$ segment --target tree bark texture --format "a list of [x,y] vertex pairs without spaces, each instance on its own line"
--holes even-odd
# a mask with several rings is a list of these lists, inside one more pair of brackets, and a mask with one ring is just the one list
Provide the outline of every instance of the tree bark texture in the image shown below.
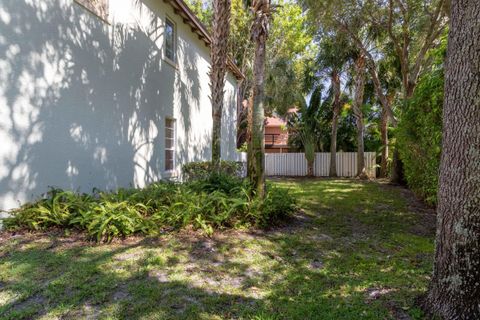
[[480,6],[477,0],[451,0],[451,23],[446,64],[445,93],[443,117],[443,136],[438,199],[436,248],[433,277],[425,305],[428,311],[444,319],[480,319]]
[[314,177],[314,161],[309,160],[308,158],[307,160],[307,177]]
[[210,85],[211,91],[212,113],[213,120],[212,137],[212,161],[215,168],[219,168],[221,157],[221,136],[222,118],[224,99],[224,93],[225,79],[227,70],[228,48],[228,41],[230,25],[231,4],[231,0],[214,0],[213,5],[214,17],[212,31],[211,58]]
[[388,137],[388,117],[386,112],[382,109],[380,128],[382,145],[381,161],[380,170],[380,178],[386,178],[388,175],[388,156],[389,152]]
[[247,176],[250,182],[253,180],[255,170],[254,165],[254,157],[252,140],[253,130],[253,92],[251,96],[247,102],[247,131],[246,135],[247,149]]
[[334,95],[333,106],[333,113],[331,134],[330,155],[330,160],[329,177],[337,177],[336,164],[337,139],[338,119],[340,113],[341,105],[340,97],[341,95],[340,80],[340,76],[338,70],[333,70],[331,78],[332,83],[332,87]]
[[252,163],[250,167],[251,171],[249,178],[252,185],[259,197],[264,197],[265,193],[264,161],[265,157],[264,132],[264,101],[265,97],[264,90],[265,66],[266,58],[266,44],[268,36],[270,17],[270,0],[253,0],[252,10],[254,13],[254,21],[252,27],[252,39],[255,43],[254,75],[253,98],[252,127],[252,145],[251,149],[252,155],[251,159]]
[[365,58],[362,54],[355,60],[355,91],[353,105],[353,112],[356,119],[357,131],[357,177],[363,179],[367,179],[368,177],[366,172],[364,154],[364,133],[365,129],[362,109],[364,97],[366,71],[365,66]]

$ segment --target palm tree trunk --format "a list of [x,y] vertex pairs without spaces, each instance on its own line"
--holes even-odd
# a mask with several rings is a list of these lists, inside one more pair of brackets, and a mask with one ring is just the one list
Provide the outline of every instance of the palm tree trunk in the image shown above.
[[252,27],[252,38],[255,42],[254,77],[253,94],[252,129],[252,144],[251,149],[252,155],[251,160],[252,162],[250,167],[252,171],[249,176],[251,184],[259,197],[264,197],[265,193],[264,158],[265,158],[264,131],[264,82],[265,72],[266,50],[266,45],[270,20],[270,0],[253,0],[252,10],[255,15]]
[[330,162],[329,177],[337,177],[336,164],[337,137],[338,119],[341,107],[340,96],[341,92],[340,91],[340,76],[338,70],[333,70],[331,78],[332,84],[332,88],[334,93],[333,108],[332,128],[331,132],[330,155]]
[[353,103],[353,111],[356,119],[357,129],[357,177],[364,179],[368,178],[366,171],[364,157],[364,131],[365,129],[362,108],[364,95],[365,83],[365,76],[366,72],[365,65],[365,58],[362,54],[356,59],[355,66],[355,95]]
[[313,161],[309,159],[307,161],[307,177],[314,177],[314,161]]
[[219,169],[221,156],[221,136],[222,118],[224,99],[224,92],[225,80],[227,69],[228,47],[228,42],[230,23],[231,4],[230,0],[213,0],[213,7],[214,13],[211,52],[211,63],[210,80],[213,124],[212,133],[212,161],[215,169]]
[[445,93],[443,115],[443,133],[437,213],[437,232],[434,268],[432,280],[426,303],[427,311],[442,319],[480,319],[480,161],[480,75],[479,71],[480,51],[480,7],[477,0],[452,0],[451,5],[451,24],[449,36],[445,78]]

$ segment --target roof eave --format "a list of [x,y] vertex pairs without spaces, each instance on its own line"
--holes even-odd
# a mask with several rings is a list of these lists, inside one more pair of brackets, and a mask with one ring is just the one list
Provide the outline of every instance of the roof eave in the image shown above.
[[[210,34],[205,26],[190,9],[186,3],[182,0],[163,0],[163,2],[170,4],[173,8],[175,13],[183,18],[183,22],[191,27],[192,32],[197,34],[199,39],[205,43],[210,48],[212,41]],[[228,58],[227,66],[233,74],[238,80],[244,80],[245,76],[244,75],[232,59]]]

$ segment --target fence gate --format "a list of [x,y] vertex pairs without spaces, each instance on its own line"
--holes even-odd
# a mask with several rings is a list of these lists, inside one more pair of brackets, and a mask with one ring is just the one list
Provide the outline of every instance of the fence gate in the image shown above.
[[[307,162],[303,153],[289,153],[277,154],[267,153],[265,156],[265,172],[267,176],[306,176],[307,172]],[[340,177],[354,177],[356,174],[357,158],[357,152],[337,152],[336,157],[336,165],[337,175]],[[325,177],[329,175],[330,161],[330,153],[316,153],[314,167],[314,175],[318,177]],[[376,152],[365,152],[364,154],[366,171],[369,176],[374,178],[376,175]]]

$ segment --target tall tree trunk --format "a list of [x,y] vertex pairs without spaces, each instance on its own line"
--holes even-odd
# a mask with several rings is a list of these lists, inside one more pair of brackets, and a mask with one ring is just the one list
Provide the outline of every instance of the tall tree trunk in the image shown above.
[[385,179],[388,175],[388,156],[389,152],[388,139],[388,117],[386,112],[382,108],[381,120],[380,129],[381,133],[382,149],[381,158],[380,173],[380,177]]
[[362,54],[355,60],[355,94],[353,104],[353,111],[356,119],[357,131],[357,177],[364,179],[368,178],[366,171],[364,157],[364,133],[365,129],[362,108],[364,95],[365,83],[365,75],[366,71],[365,66],[365,58]]
[[330,162],[329,177],[337,177],[336,164],[337,137],[338,119],[341,107],[340,94],[341,96],[340,85],[340,75],[338,71],[333,69],[331,79],[332,83],[332,87],[334,95],[333,105],[333,109],[332,128],[331,133],[330,156]]
[[253,181],[254,177],[255,170],[254,166],[255,160],[254,156],[252,140],[253,132],[253,93],[247,101],[247,126],[246,130],[247,130],[246,134],[247,150],[247,176],[249,181]]
[[444,319],[480,319],[480,71],[480,7],[477,0],[451,0],[451,21],[446,66],[442,153],[438,196],[436,249],[433,276],[426,302],[427,310]]
[[266,45],[270,20],[270,0],[253,0],[252,10],[255,15],[252,27],[252,38],[255,42],[254,77],[253,94],[253,108],[252,121],[253,125],[252,132],[252,144],[251,148],[252,156],[250,160],[252,161],[251,165],[250,181],[253,187],[256,191],[258,197],[264,197],[265,193],[264,160],[265,156],[264,133],[264,86],[266,51]]
[[[388,129],[389,119],[388,112],[383,107],[382,111],[381,118],[380,132],[381,130],[382,152],[381,156],[380,177],[383,178],[388,177],[389,173],[388,163],[389,153],[389,144]],[[387,103],[391,106],[395,98],[395,89],[393,89],[386,98]]]
[[212,115],[213,119],[212,138],[212,161],[215,169],[219,169],[221,157],[221,136],[222,118],[224,99],[224,92],[225,80],[227,69],[228,47],[228,41],[230,25],[231,4],[230,0],[213,0],[213,9],[214,13],[212,33],[211,58],[210,85],[211,89]]
[[[368,69],[373,81],[376,94],[377,98],[378,98],[383,109],[386,113],[388,118],[393,126],[396,127],[398,123],[394,116],[392,108],[389,100],[384,93],[378,76],[375,63],[370,55],[367,60]],[[403,183],[403,167],[401,163],[397,147],[393,150],[392,168],[392,172],[391,181],[395,183]]]

